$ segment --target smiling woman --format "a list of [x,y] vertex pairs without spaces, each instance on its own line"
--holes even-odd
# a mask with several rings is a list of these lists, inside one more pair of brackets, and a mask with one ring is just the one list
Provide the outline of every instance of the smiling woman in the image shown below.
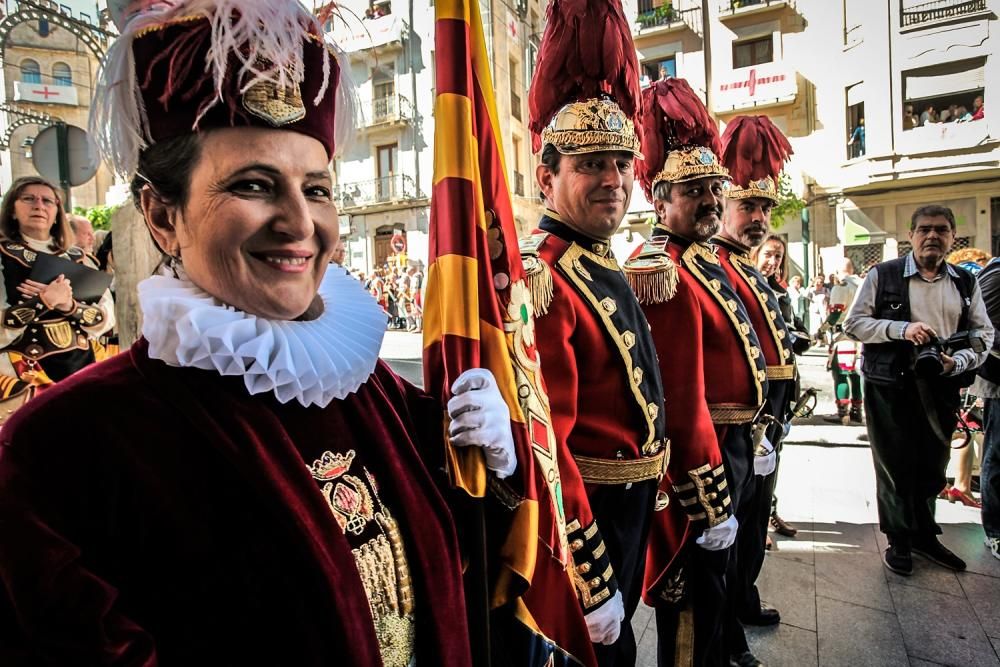
[[[463,666],[470,662],[459,551],[451,513],[438,488],[444,451],[440,417],[448,412],[452,445],[482,447],[488,469],[503,479],[516,469],[509,413],[491,374],[478,368],[459,377],[447,408],[401,379],[378,359],[387,316],[358,282],[330,262],[339,234],[328,163],[351,127],[351,92],[335,46],[322,38],[324,16],[314,17],[296,0],[197,0],[110,2],[121,33],[105,63],[92,126],[118,172],[131,178],[133,198],[164,257],[162,269],[139,285],[143,338],[128,351],[57,386],[25,407],[0,431],[0,611],[0,664],[203,664]],[[32,215],[48,211],[51,190],[26,191],[19,205]]]

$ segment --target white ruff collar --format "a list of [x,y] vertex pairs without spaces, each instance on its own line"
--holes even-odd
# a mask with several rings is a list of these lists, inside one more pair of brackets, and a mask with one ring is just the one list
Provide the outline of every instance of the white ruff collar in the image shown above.
[[149,356],[174,366],[213,370],[222,375],[241,375],[250,394],[272,392],[282,404],[296,398],[305,407],[315,404],[324,407],[335,399],[342,399],[357,390],[375,370],[388,317],[361,284],[341,268],[331,264],[318,291],[325,304],[324,314],[312,321],[269,320],[242,312],[222,303],[186,279],[157,275],[142,281],[138,287],[140,306],[144,317],[142,333],[149,343]]

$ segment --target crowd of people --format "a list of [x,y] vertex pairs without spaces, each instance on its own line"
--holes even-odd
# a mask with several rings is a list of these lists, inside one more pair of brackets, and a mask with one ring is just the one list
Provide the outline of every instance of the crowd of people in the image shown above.
[[[465,667],[486,651],[495,665],[629,667],[638,660],[632,617],[642,599],[655,610],[658,665],[759,666],[744,628],[781,622],[757,588],[771,527],[794,536],[796,528],[779,517],[775,487],[800,380],[797,360],[821,334],[830,346],[841,419],[866,423],[874,457],[880,529],[888,535],[885,567],[907,576],[915,553],[956,571],[966,564],[939,541],[934,514],[961,396],[995,342],[990,319],[1000,324],[1000,265],[992,263],[980,275],[944,261],[955,239],[955,218],[945,206],[922,206],[910,219],[911,254],[872,267],[862,281],[848,261],[832,279],[788,280],[786,244],[769,225],[791,144],[767,117],[731,117],[723,135],[688,82],[668,76],[639,91],[631,31],[617,2],[597,3],[595,48],[610,71],[580,66],[577,9],[552,3],[529,100],[545,214],[520,244],[525,282],[493,281],[480,296],[509,297],[521,342],[535,350],[547,393],[517,416],[524,379],[471,367],[438,396],[416,389],[378,358],[386,328],[422,329],[424,267],[392,260],[369,274],[346,269],[329,163],[352,129],[350,84],[318,18],[295,0],[111,2],[118,35],[102,71],[92,125],[103,153],[118,173],[129,175],[132,198],[165,261],[139,288],[143,337],[127,351],[95,365],[94,345],[115,326],[110,280],[97,266],[113,267],[109,237],[100,246],[81,220],[74,235],[55,188],[38,178],[18,181],[0,207],[5,395],[47,385],[0,428],[0,664],[229,664]],[[972,391],[985,400],[984,511],[988,546],[998,558],[1000,521],[986,521],[998,490],[990,474],[1000,438],[1000,373],[986,373]],[[636,180],[656,209],[651,236],[628,258],[616,259],[609,243],[625,218]],[[560,562],[553,572],[499,567],[518,549]],[[553,499],[548,505],[524,490],[543,468]],[[472,501],[448,476],[469,476],[486,498]],[[862,361],[837,348],[863,342]],[[43,277],[48,254],[65,262]],[[863,398],[851,377],[865,377]]]
[[414,333],[423,332],[424,274],[421,262],[417,261],[402,265],[391,259],[368,274],[354,267],[348,271],[363,284],[365,288],[388,315],[388,330],[403,330]]
[[978,95],[972,100],[971,109],[963,104],[953,103],[939,110],[934,104],[924,105],[919,115],[915,113],[913,103],[908,103],[904,106],[903,125],[904,130],[941,123],[962,123],[982,120],[985,116],[984,96]]

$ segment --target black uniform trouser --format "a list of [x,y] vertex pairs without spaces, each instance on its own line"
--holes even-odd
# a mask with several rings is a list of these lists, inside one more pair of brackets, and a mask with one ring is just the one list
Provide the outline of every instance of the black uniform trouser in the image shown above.
[[[694,544],[687,544],[687,562],[685,566],[686,594],[684,602],[678,605],[658,604],[656,610],[658,644],[657,653],[659,667],[670,667],[678,662],[677,658],[693,651],[693,664],[700,666],[728,665],[730,652],[723,638],[728,634],[727,619],[731,614],[727,591],[730,580],[734,577],[738,559],[737,544],[724,551],[710,552]],[[722,456],[730,491],[731,504],[738,521],[744,521],[748,501],[754,494],[754,479],[752,461],[752,448],[749,425],[728,427],[722,441]]]
[[611,646],[593,644],[600,667],[633,667],[636,661],[636,642],[631,621],[641,597],[646,555],[646,547],[657,487],[657,480],[652,479],[628,485],[597,485],[589,495],[591,508],[606,546],[624,603],[625,615],[618,640]]
[[924,406],[915,380],[907,379],[892,386],[866,382],[864,401],[867,417],[867,428],[875,468],[877,499],[880,530],[888,536],[891,542],[932,537],[942,532],[935,520],[935,499],[946,483],[946,469],[950,454],[950,444],[937,436],[928,419],[937,417],[941,433],[948,435],[953,433],[957,420],[955,412],[959,404],[958,388],[940,383],[928,383],[926,395],[930,405]]
[[[784,433],[784,422],[780,420],[768,426],[766,436],[775,448],[777,456],[775,470],[767,476],[756,477],[755,491],[752,499],[748,501],[749,507],[745,523],[741,522],[738,542],[741,577],[731,593],[739,618],[755,617],[759,614],[761,602],[756,583],[763,566],[766,550],[766,542],[773,497],[780,465],[780,454]],[[784,417],[785,409],[794,390],[794,381],[773,381],[769,383],[768,400],[768,414]]]

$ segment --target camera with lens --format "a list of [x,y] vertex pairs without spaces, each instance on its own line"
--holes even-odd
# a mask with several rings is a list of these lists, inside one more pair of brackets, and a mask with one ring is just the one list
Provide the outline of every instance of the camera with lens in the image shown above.
[[985,342],[978,332],[964,331],[953,334],[947,338],[937,338],[916,347],[913,369],[916,376],[922,378],[929,379],[941,376],[944,372],[944,364],[941,357],[943,353],[949,356],[963,349],[970,349],[978,354],[986,350]]

